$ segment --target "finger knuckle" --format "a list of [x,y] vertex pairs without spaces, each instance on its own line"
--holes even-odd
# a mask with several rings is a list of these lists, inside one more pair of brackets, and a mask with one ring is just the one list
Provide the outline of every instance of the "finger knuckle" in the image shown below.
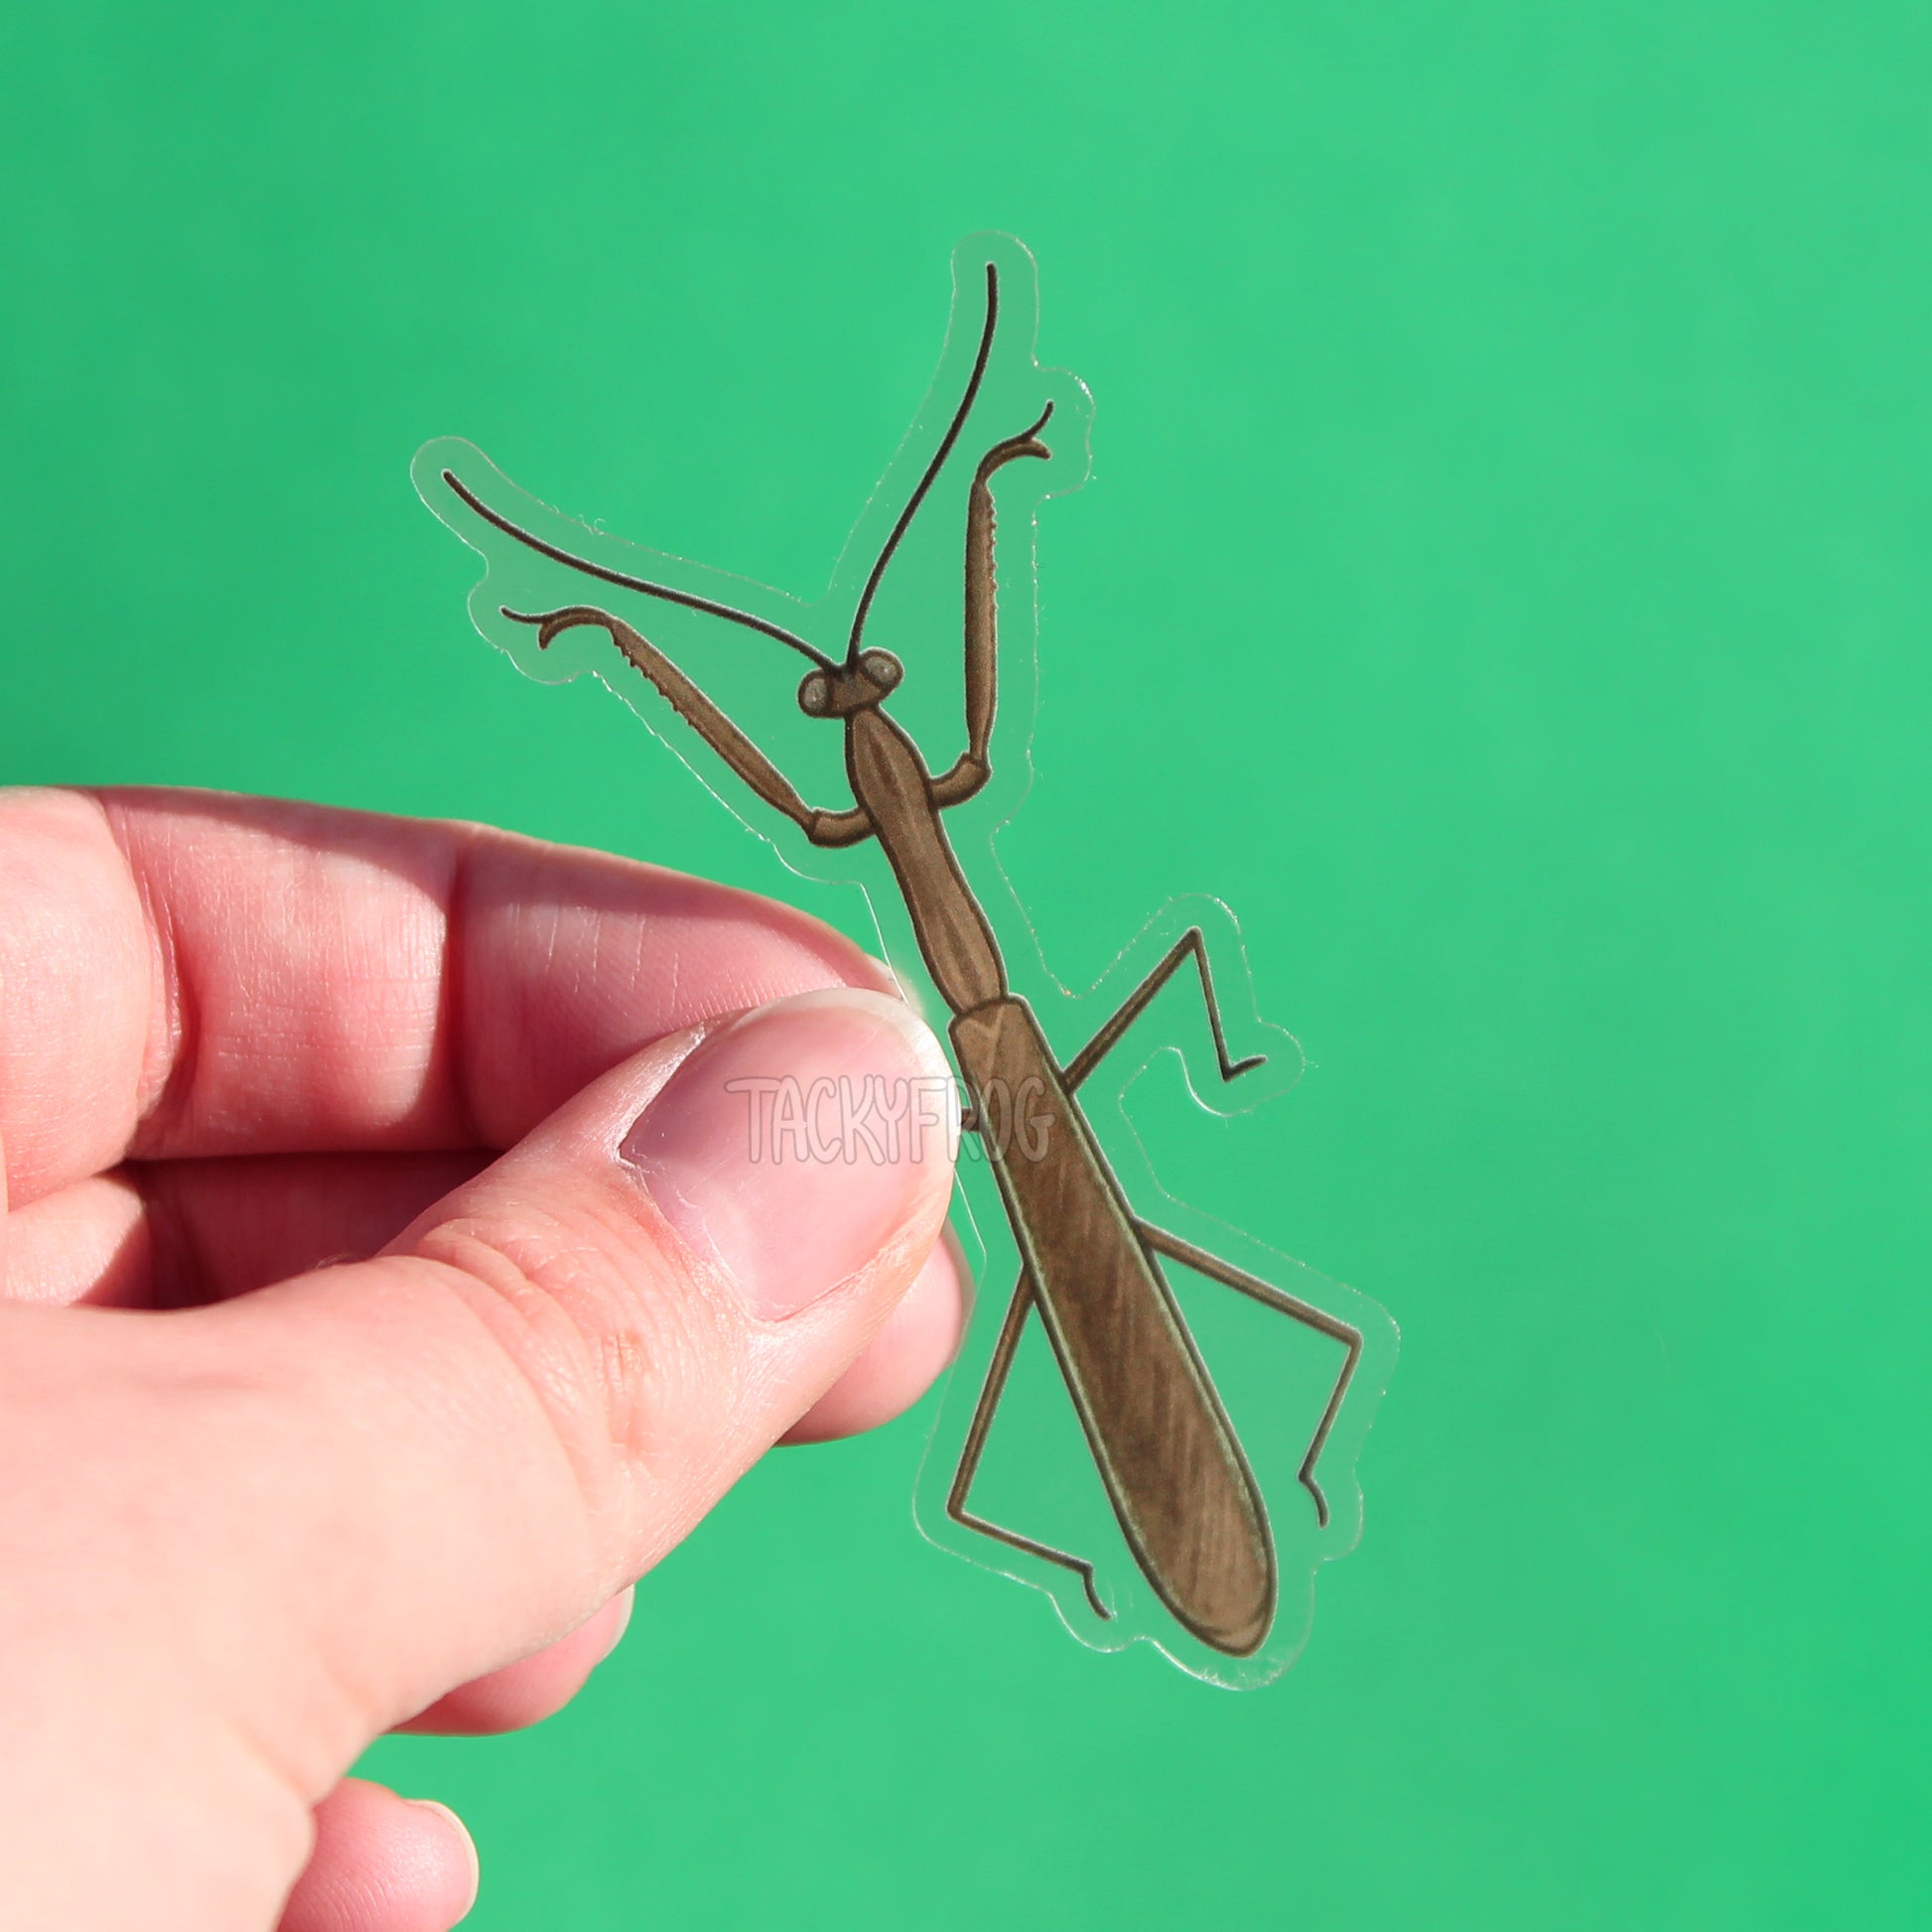
[[593,1507],[609,1502],[612,1489],[658,1473],[677,1449],[678,1385],[696,1373],[729,1381],[729,1337],[704,1298],[636,1225],[616,1225],[590,1212],[533,1212],[526,1206],[513,1213],[465,1214],[425,1233],[415,1245],[418,1255],[453,1271],[462,1291],[483,1319],[575,1466]]

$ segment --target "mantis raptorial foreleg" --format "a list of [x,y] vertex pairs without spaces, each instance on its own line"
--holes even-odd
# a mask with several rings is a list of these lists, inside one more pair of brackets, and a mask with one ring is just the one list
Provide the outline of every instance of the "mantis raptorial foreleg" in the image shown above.
[[1048,459],[1050,452],[1037,436],[1053,412],[1050,402],[1031,428],[992,447],[978,464],[968,497],[964,599],[966,751],[949,770],[930,782],[932,802],[943,808],[973,796],[990,776],[989,747],[997,708],[997,594],[995,563],[995,508],[989,481],[1005,465],[1022,458]]
[[1092,1564],[973,1514],[967,1507],[970,1490],[1034,1302],[1034,1290],[1030,1274],[1023,1268],[993,1352],[947,1499],[946,1513],[962,1526],[1075,1573],[1081,1580],[1090,1603],[1098,1617],[1109,1618],[1112,1614],[1098,1594]]
[[[594,606],[574,606],[546,613],[528,614],[505,611],[504,616],[537,628],[539,645],[546,648],[564,631],[581,626],[603,627],[625,658],[643,675],[725,762],[762,800],[798,825],[815,845],[842,846],[856,843],[874,831],[871,816],[862,809],[833,812],[812,808],[755,743],[682,671],[626,621]],[[745,615],[718,608],[721,614],[751,621]]]
[[1325,1527],[1329,1514],[1325,1497],[1312,1473],[1360,1357],[1364,1337],[1359,1329],[1143,1219],[1134,1223],[1149,1248],[1299,1321],[1345,1345],[1343,1364],[1303,1460],[1298,1478],[1314,1501],[1318,1525]]

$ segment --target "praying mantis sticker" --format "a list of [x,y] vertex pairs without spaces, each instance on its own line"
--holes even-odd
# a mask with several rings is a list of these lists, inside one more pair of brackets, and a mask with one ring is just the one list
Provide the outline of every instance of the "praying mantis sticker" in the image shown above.
[[[1354,1546],[1362,1515],[1354,1464],[1395,1353],[1395,1325],[1373,1302],[1168,1198],[1149,1173],[1123,1100],[1153,1061],[1118,1052],[1131,1039],[1180,1058],[1192,1098],[1215,1113],[1235,1094],[1264,1097],[1300,1076],[1300,1046],[1256,1018],[1234,922],[1215,901],[1173,902],[1083,1005],[1105,1014],[1070,1052],[1055,1044],[1014,975],[1034,949],[991,846],[1031,783],[1035,600],[1008,594],[1005,656],[995,576],[997,508],[1006,512],[1009,578],[1019,514],[1085,482],[1091,401],[1078,379],[1035,360],[1036,277],[1032,256],[1009,236],[975,235],[955,250],[953,320],[930,392],[820,599],[812,603],[616,539],[530,497],[465,441],[441,438],[418,453],[414,481],[428,507],[485,560],[470,611],[483,636],[544,682],[593,673],[622,695],[797,871],[865,886],[896,971],[942,1006],[974,1159],[961,1161],[963,1216],[980,1238],[982,1283],[1005,1260],[1011,1295],[983,1303],[946,1391],[919,1491],[920,1524],[934,1541],[1045,1588],[1074,1634],[1100,1649],[1146,1638],[1195,1674],[1234,1686],[1265,1682],[1294,1660],[1308,1634],[1316,1567]],[[1175,1015],[1170,985],[1198,988],[1194,1020],[1171,1040],[1146,1033],[1152,1014]],[[805,722],[820,743],[784,759],[796,781],[769,752]],[[924,752],[963,712],[963,746],[948,764]],[[1003,1453],[1013,1405],[1033,1417]],[[788,690],[786,654],[807,666]]]

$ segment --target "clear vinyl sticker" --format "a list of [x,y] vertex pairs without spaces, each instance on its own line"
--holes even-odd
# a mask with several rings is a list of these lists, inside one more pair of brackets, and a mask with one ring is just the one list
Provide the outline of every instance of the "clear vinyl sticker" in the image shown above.
[[1045,969],[1054,935],[1030,923],[999,866],[994,839],[1029,793],[1036,677],[1035,524],[1040,504],[1087,480],[1092,399],[1075,375],[1036,361],[1036,265],[1013,237],[981,233],[954,250],[952,319],[926,399],[856,525],[823,596],[808,601],[592,529],[518,487],[469,442],[439,438],[417,454],[413,479],[428,507],[484,560],[469,609],[481,633],[536,680],[602,679],[797,874],[863,888],[894,973],[944,1033],[955,1066],[963,1124],[955,1223],[980,1286],[976,1313],[943,1393],[916,1488],[917,1522],[932,1543],[1044,1590],[1075,1637],[1101,1650],[1148,1640],[1195,1676],[1235,1687],[1268,1682],[1308,1639],[1318,1565],[1353,1548],[1363,1519],[1356,1461],[1396,1353],[1396,1325],[1375,1303],[1161,1190],[1131,1117],[1149,1103],[1244,1114],[1296,1083],[1304,1062],[1295,1037],[1259,1018],[1238,927],[1217,900],[1173,898],[1088,994],[1070,996]]

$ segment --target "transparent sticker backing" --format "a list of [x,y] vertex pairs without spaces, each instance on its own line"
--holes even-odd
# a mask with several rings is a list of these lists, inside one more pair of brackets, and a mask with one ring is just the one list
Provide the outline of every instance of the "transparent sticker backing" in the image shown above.
[[417,454],[412,476],[427,506],[484,560],[469,609],[479,631],[537,681],[603,680],[798,875],[862,888],[893,970],[948,1041],[964,1120],[954,1221],[980,1289],[968,1335],[945,1385],[916,1486],[915,1517],[932,1543],[1043,1590],[1075,1637],[1100,1650],[1149,1641],[1193,1675],[1232,1687],[1265,1683],[1293,1662],[1308,1637],[1318,1565],[1353,1548],[1363,1519],[1356,1461],[1396,1354],[1396,1325],[1375,1303],[1161,1189],[1134,1124],[1151,1107],[1244,1114],[1299,1080],[1304,1058],[1293,1035],[1259,1018],[1238,927],[1218,900],[1172,897],[1093,990],[1072,996],[1045,968],[1052,925],[1036,933],[1000,869],[994,839],[1030,791],[1036,683],[1035,521],[1040,504],[1087,480],[1092,401],[1077,376],[1036,360],[1037,286],[1035,260],[1012,236],[981,233],[954,250],[951,324],[927,397],[848,540],[824,596],[808,601],[592,529],[521,489],[467,441],[438,438]]

